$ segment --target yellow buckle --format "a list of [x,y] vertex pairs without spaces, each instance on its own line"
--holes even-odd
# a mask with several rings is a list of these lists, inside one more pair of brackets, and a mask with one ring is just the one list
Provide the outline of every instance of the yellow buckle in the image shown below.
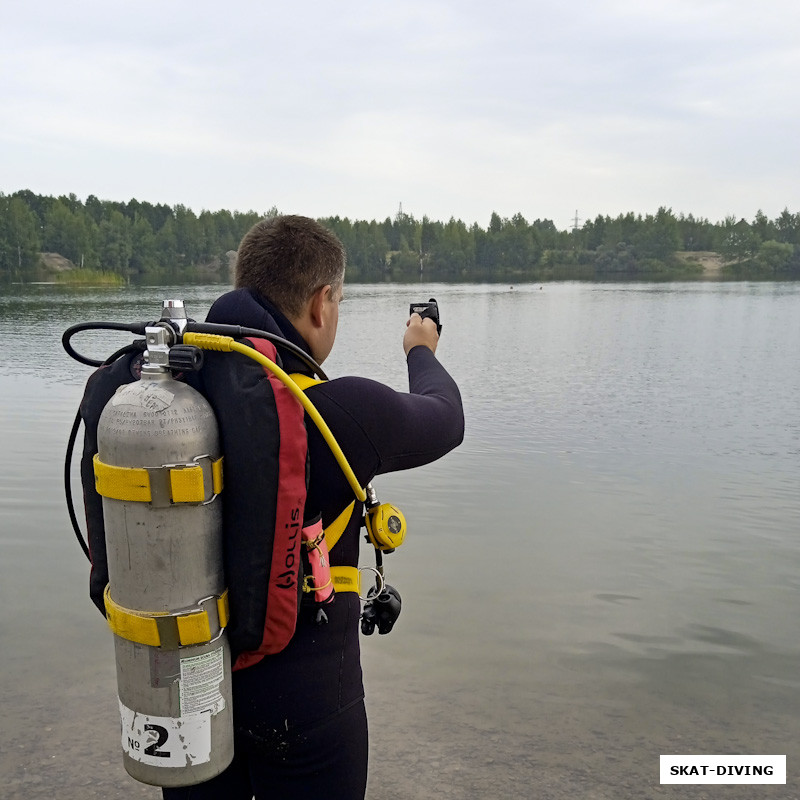
[[214,595],[199,601],[196,608],[174,612],[150,612],[128,609],[115,602],[110,595],[110,585],[104,591],[105,608],[109,627],[115,635],[140,644],[167,649],[176,649],[182,646],[205,644],[213,639],[226,627],[229,618],[228,595],[227,589],[219,596]]
[[168,464],[151,468],[135,468],[114,466],[101,461],[96,453],[93,459],[96,490],[101,496],[117,500],[140,502],[148,502],[155,506],[165,507],[175,503],[210,503],[223,489],[222,458],[214,460],[208,455],[197,456],[190,463]]
[[354,592],[360,594],[360,572],[357,567],[345,566],[332,566],[330,569],[335,591],[338,593],[347,592]]

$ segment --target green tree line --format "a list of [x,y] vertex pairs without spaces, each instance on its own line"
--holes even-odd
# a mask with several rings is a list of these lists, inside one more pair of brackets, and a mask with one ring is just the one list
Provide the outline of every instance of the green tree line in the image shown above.
[[9,195],[0,194],[0,280],[28,280],[38,276],[42,269],[42,253],[58,254],[82,269],[114,273],[126,281],[139,279],[188,280],[212,277],[216,273],[227,279],[227,252],[236,250],[244,233],[263,215],[255,212],[203,211],[198,215],[185,206],[155,205],[133,199],[126,203],[100,200],[91,194],[84,203],[74,195],[55,197],[38,195],[26,190]]
[[[520,213],[506,219],[493,212],[486,228],[451,218],[447,223],[400,212],[379,222],[330,217],[319,220],[339,235],[348,253],[348,279],[362,281],[395,280],[452,281],[647,278],[689,277],[703,271],[693,254],[710,251],[719,255],[731,277],[766,278],[800,278],[800,214],[785,210],[773,221],[759,211],[752,221],[730,217],[715,223],[660,207],[656,213],[601,216],[561,230],[550,219],[527,221]],[[25,190],[0,196],[0,281],[25,281],[40,278],[44,269],[42,253],[56,253],[84,270],[109,272],[124,281],[165,280],[179,282],[227,280],[229,259],[245,232],[260,218],[278,213],[275,208],[265,213],[202,210],[198,215],[184,205],[156,205],[131,199],[128,203],[100,200],[92,194],[83,202],[74,195],[51,197]]]

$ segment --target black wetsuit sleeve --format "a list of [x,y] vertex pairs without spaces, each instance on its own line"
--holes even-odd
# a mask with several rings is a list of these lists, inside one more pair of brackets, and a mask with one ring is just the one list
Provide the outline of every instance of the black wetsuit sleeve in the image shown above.
[[[460,394],[455,382],[427,347],[417,346],[408,353],[409,392],[399,392],[373,380],[355,377],[344,377],[312,387],[307,393],[330,427],[362,485],[378,474],[421,466],[438,459],[461,443],[464,433],[464,418]],[[335,508],[341,509],[353,496],[318,432],[308,423],[312,470],[311,487],[324,517]]]
[[[374,475],[420,466],[438,459],[457,446],[463,440],[464,420],[460,394],[454,381],[427,347],[418,346],[408,354],[409,393],[398,392],[378,382],[361,378],[343,378],[327,384],[330,399],[337,403],[341,411],[348,414],[361,430],[375,454]],[[355,440],[352,449],[357,456],[361,448]],[[348,442],[339,442],[344,449]]]
[[387,425],[378,423],[370,433],[377,443],[381,458],[378,473],[407,469],[429,463],[443,456],[462,442],[464,434],[464,417],[460,393],[455,382],[427,346],[416,346],[408,355],[409,393],[391,392],[391,396],[382,398],[386,405],[379,416],[395,421]]

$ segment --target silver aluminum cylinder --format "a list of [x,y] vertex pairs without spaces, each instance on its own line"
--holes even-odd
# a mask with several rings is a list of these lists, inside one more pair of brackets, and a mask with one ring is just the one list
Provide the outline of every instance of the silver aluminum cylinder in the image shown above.
[[[150,469],[154,503],[102,499],[106,532],[110,597],[125,609],[168,614],[197,607],[199,601],[224,592],[221,497],[206,503],[171,503],[164,496],[165,465],[192,463],[198,456],[221,457],[217,424],[211,406],[196,390],[172,378],[168,371],[145,367],[140,381],[121,387],[103,410],[98,429],[98,455],[103,464]],[[184,786],[208,780],[226,768],[233,756],[230,654],[224,629],[209,644],[181,646],[163,636],[161,647],[150,647],[114,635],[125,769],[141,782],[161,786]],[[207,607],[216,612],[213,600]]]

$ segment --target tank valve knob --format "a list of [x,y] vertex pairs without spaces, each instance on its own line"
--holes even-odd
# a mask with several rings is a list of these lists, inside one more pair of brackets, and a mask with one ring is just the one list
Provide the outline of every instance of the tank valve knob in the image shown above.
[[203,366],[203,352],[201,349],[191,345],[174,345],[169,350],[169,360],[168,364],[171,369],[182,371],[198,371]]

